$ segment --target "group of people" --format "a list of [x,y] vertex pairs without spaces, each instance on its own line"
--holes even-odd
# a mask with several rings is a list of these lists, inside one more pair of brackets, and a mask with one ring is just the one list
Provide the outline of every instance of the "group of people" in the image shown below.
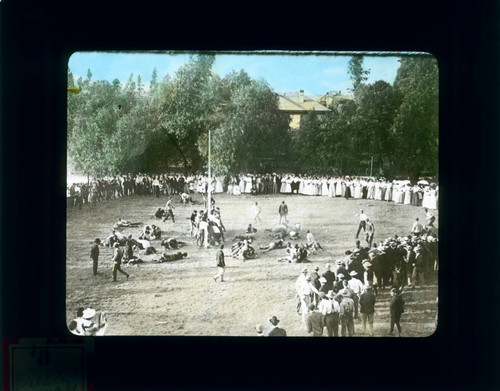
[[76,312],[76,318],[70,321],[68,325],[70,332],[76,335],[81,336],[100,336],[104,335],[107,327],[107,323],[106,314],[103,312],[98,312],[91,308],[79,307]]
[[306,332],[316,336],[322,336],[326,327],[327,336],[339,336],[339,329],[342,336],[355,336],[355,320],[361,320],[363,327],[363,333],[374,336],[373,321],[376,299],[381,289],[390,288],[391,299],[389,305],[390,319],[389,334],[393,334],[396,327],[398,335],[402,334],[400,321],[405,302],[403,296],[404,288],[420,287],[437,278],[438,262],[438,239],[425,232],[418,235],[396,236],[388,238],[370,247],[363,247],[358,239],[353,249],[346,250],[345,255],[333,264],[327,262],[324,272],[320,274],[320,269],[317,265],[312,272],[304,268],[295,283],[297,295],[297,311],[302,317],[302,323]]
[[[423,285],[434,278],[438,267],[437,244],[437,230],[434,226],[435,216],[425,207],[425,226],[417,218],[407,236],[395,236],[373,244],[375,228],[363,209],[358,213],[359,225],[357,230],[355,247],[346,251],[343,257],[332,264],[325,265],[326,271],[320,275],[318,266],[311,273],[305,268],[296,283],[297,295],[297,311],[301,314],[304,330],[316,336],[324,334],[322,330],[326,327],[328,337],[340,335],[354,336],[354,322],[361,315],[364,331],[373,336],[373,317],[376,298],[380,289],[390,288],[395,303],[393,312],[391,300],[391,333],[395,327],[401,332],[399,321],[404,302],[401,294],[404,288]],[[90,254],[93,261],[93,274],[97,275],[99,247],[105,245],[113,248],[112,267],[113,281],[117,281],[117,272],[122,273],[128,279],[130,275],[121,268],[122,262],[134,263],[141,261],[134,254],[134,250],[140,250],[147,254],[156,254],[156,249],[151,245],[151,241],[160,240],[164,251],[156,262],[169,262],[187,257],[187,253],[179,252],[172,254],[165,250],[177,250],[187,244],[174,238],[162,238],[162,230],[154,224],[127,221],[120,218],[113,225],[112,233],[103,243],[98,237],[93,243]],[[277,260],[292,263],[308,263],[308,256],[324,249],[312,232],[306,231],[306,243],[291,243],[300,238],[301,224],[290,225],[288,205],[283,200],[277,208],[278,224],[271,229],[263,230],[270,232],[271,241],[267,245],[261,244],[257,248],[264,253],[281,249],[284,253]],[[225,264],[224,251],[224,225],[222,221],[220,208],[216,206],[213,198],[209,209],[205,197],[205,209],[194,210],[190,218],[190,234],[199,247],[209,244],[218,248],[216,255],[217,274],[213,277],[214,281],[224,281]],[[235,237],[230,256],[244,260],[258,256],[254,246],[257,229],[250,223],[246,230]],[[173,198],[169,195],[164,209],[159,207],[154,216],[164,222],[170,219],[175,223]],[[121,229],[142,227],[137,238],[121,233]],[[254,223],[259,221],[260,206],[254,202]],[[363,232],[367,246],[362,245],[359,236]]]
[[94,204],[103,200],[109,200],[126,196],[133,194],[161,196],[184,195],[185,199],[189,201],[189,195],[194,193],[205,194],[210,190],[211,194],[226,193],[230,195],[251,194],[299,194],[313,196],[341,197],[359,199],[370,199],[424,207],[431,209],[437,209],[439,196],[439,185],[424,180],[413,182],[406,180],[388,180],[384,178],[340,176],[315,176],[271,173],[263,174],[250,174],[215,176],[210,178],[206,175],[152,175],[140,174],[128,174],[106,179],[101,178],[93,180],[90,184],[82,183],[75,183],[67,187],[68,207],[81,209],[83,204]]

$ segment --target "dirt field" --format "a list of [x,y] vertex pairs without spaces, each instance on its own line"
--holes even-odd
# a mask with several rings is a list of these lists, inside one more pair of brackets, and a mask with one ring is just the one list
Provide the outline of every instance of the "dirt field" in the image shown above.
[[[334,261],[354,245],[358,221],[356,215],[362,207],[375,225],[375,242],[396,234],[407,235],[416,217],[425,218],[423,208],[370,200],[288,195],[256,196],[247,195],[235,196],[216,194],[214,198],[222,213],[222,219],[226,229],[226,266],[225,283],[214,282],[216,249],[199,249],[189,235],[189,217],[192,211],[201,209],[201,196],[193,196],[200,204],[184,207],[174,195],[176,222],[156,220],[153,214],[158,207],[165,207],[166,197],[134,196],[102,202],[93,207],[84,204],[83,210],[67,210],[66,318],[67,322],[74,318],[77,307],[90,307],[108,314],[108,326],[106,335],[153,335],[256,336],[255,325],[259,322],[267,327],[270,316],[276,315],[289,336],[306,336],[296,311],[294,283],[304,265],[277,262],[277,258],[285,253],[283,249],[262,254],[258,249],[259,258],[243,262],[228,256],[232,238],[243,231],[252,220],[251,207],[256,200],[262,206],[261,223],[254,225],[258,230],[254,245],[268,244],[270,239],[264,230],[278,223],[278,207],[283,199],[288,204],[290,222],[300,222],[302,226],[302,238],[297,242],[305,241],[305,233],[310,229],[326,250],[309,257],[309,269],[317,265],[323,274],[325,263]],[[92,241],[99,236],[103,241],[111,232],[112,226],[118,217],[128,220],[160,225],[164,236],[172,236],[191,244],[180,249],[190,255],[181,261],[158,264],[154,262],[160,255],[138,256],[146,262],[139,265],[124,265],[123,269],[131,275],[127,281],[119,272],[117,282],[112,282],[111,265],[112,248],[101,247],[98,276],[92,276],[92,261],[89,256]],[[402,336],[419,337],[431,335],[435,329],[437,285],[433,284],[418,288],[405,289],[403,296],[406,302],[405,313],[401,316]],[[389,328],[389,293],[387,289],[377,295],[374,330],[376,336],[387,336]],[[123,228],[121,233],[137,238],[140,228]],[[356,336],[363,336],[361,323],[355,323]],[[160,241],[153,241],[152,246],[161,251]]]

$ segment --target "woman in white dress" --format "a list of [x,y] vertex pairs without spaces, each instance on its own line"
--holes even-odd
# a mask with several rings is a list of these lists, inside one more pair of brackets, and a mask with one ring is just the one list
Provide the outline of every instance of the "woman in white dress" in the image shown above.
[[249,194],[251,193],[252,185],[252,176],[250,175],[246,175],[244,179],[245,183],[244,193]]
[[368,189],[367,195],[367,199],[373,200],[374,198],[375,200],[375,184],[373,181],[373,179],[370,179],[367,185]]
[[382,195],[381,187],[382,183],[378,180],[377,180],[374,185],[374,199],[380,201],[382,200],[381,194]]
[[285,181],[285,193],[290,194],[291,194],[291,187],[292,179],[289,175]]
[[321,180],[321,195],[324,196],[329,196],[329,187],[328,181],[324,176]]
[[222,193],[224,192],[223,187],[223,181],[222,183],[223,178],[219,176],[215,178],[215,188],[214,192],[217,193]]
[[239,190],[239,192],[240,194],[244,192],[245,186],[245,178],[242,174],[240,177],[240,179],[238,184]]
[[354,197],[352,198],[358,199],[362,198],[362,188],[361,183],[359,179],[357,179],[354,183],[354,194],[353,192]]
[[335,180],[335,196],[338,197],[342,197],[343,193],[343,188],[341,178],[338,178],[338,176]]
[[405,188],[404,203],[406,205],[411,205],[412,200],[413,190],[410,184],[406,184]]
[[394,203],[398,203],[399,197],[400,188],[399,190],[399,184],[395,182],[393,182],[392,193],[392,200]]
[[285,193],[286,187],[286,177],[287,179],[288,175],[283,175],[281,181],[280,190],[279,188],[279,193]]
[[328,196],[332,198],[335,197],[335,182],[333,178],[331,177],[329,177],[328,180]]

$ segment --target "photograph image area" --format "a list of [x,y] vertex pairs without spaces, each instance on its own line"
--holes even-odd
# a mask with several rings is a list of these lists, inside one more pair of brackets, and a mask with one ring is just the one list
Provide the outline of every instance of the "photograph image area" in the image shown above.
[[438,325],[439,159],[439,73],[437,60],[429,53],[321,52],[116,52],[74,52],[68,60],[67,91],[66,325],[70,333],[82,336],[351,337],[425,337],[433,335]]

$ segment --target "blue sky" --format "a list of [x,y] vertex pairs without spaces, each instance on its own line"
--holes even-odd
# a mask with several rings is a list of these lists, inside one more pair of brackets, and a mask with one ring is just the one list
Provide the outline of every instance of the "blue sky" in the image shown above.
[[[253,79],[265,79],[274,91],[279,93],[290,92],[296,92],[303,89],[307,95],[320,95],[330,91],[338,91],[347,92],[352,86],[347,67],[351,54],[312,54],[290,55],[284,53],[274,54],[237,53],[233,54],[218,54],[212,70],[222,77],[234,70],[238,71],[243,68]],[[146,85],[150,82],[153,69],[157,69],[159,81],[168,74],[173,75],[188,59],[190,55],[183,53],[170,54],[136,53],[76,52],[70,57],[68,65],[76,79],[80,77],[86,78],[88,68],[92,71],[92,80],[106,80],[111,81],[115,79],[126,82],[132,72],[136,81],[138,74]],[[364,69],[370,69],[368,83],[380,80],[384,80],[392,84],[396,75],[399,64],[397,54],[380,56],[370,53],[364,53]]]

